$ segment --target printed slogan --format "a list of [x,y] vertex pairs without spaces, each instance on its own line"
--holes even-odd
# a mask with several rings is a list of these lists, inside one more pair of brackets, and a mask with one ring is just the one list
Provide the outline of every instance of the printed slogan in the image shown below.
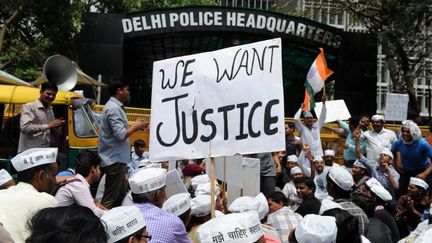
[[281,53],[281,39],[273,39],[255,43],[228,48],[216,51],[158,61],[153,64],[152,100],[150,140],[150,160],[187,159],[224,156],[229,156],[237,154],[277,151],[283,150],[285,146],[284,133],[284,110]]

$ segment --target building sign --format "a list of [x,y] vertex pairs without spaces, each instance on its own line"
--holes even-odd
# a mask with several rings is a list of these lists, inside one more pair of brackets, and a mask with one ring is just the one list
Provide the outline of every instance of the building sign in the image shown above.
[[340,47],[342,39],[340,30],[320,23],[305,19],[272,12],[218,7],[196,7],[194,8],[183,8],[160,10],[131,14],[121,20],[123,29],[124,37],[129,38],[140,36],[146,36],[167,33],[198,31],[206,31],[243,32],[260,34],[309,43],[311,45],[337,49]]
[[154,62],[153,69],[152,102],[150,136],[150,160],[155,161],[175,159],[191,159],[208,157],[231,156],[236,154],[278,151],[284,150],[285,146],[284,115],[284,102],[282,78],[281,38],[227,48],[211,52],[173,58]]

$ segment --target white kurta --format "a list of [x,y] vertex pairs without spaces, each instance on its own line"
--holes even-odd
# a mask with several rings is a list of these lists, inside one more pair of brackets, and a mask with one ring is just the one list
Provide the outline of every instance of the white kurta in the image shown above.
[[14,241],[18,243],[23,242],[30,236],[30,232],[26,227],[27,222],[35,213],[41,209],[51,207],[57,207],[57,202],[54,197],[46,193],[39,192],[30,184],[22,182],[5,190],[0,190],[0,221],[4,227],[10,234]]

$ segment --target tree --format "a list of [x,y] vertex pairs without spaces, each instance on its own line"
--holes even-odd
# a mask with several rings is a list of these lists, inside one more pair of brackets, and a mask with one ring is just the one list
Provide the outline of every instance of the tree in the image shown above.
[[380,44],[388,66],[392,83],[393,92],[408,93],[410,99],[409,106],[409,111],[419,114],[420,110],[419,104],[416,94],[414,84],[416,78],[424,76],[425,72],[426,59],[431,58],[432,32],[431,26],[432,22],[432,0],[359,0],[355,1],[351,0],[333,0],[342,6],[342,9],[348,11],[353,16],[365,24],[370,33],[377,35]]
[[83,12],[119,13],[125,13],[153,8],[168,7],[175,7],[193,4],[197,4],[205,5],[214,4],[213,0],[95,0],[39,0],[35,1],[31,0],[1,0],[0,9],[0,70],[3,70],[24,80],[32,81],[39,77],[42,72],[42,67],[46,58],[55,54],[61,54],[66,56],[73,60],[78,60],[78,51],[79,33],[83,26],[81,18]]

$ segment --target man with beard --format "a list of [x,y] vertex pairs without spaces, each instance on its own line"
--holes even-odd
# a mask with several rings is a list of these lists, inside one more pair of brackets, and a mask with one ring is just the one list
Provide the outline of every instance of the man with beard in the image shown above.
[[432,147],[428,144],[426,140],[422,139],[421,131],[415,122],[408,120],[404,120],[400,130],[399,139],[394,144],[391,151],[396,155],[395,164],[402,172],[400,180],[400,185],[399,189],[400,195],[405,194],[410,177],[417,177],[426,180],[432,171],[432,167],[430,160],[432,157]]
[[291,168],[290,173],[291,181],[285,184],[285,185],[282,190],[284,194],[289,200],[289,205],[294,211],[302,201],[302,199],[298,197],[297,191],[295,186],[295,182],[303,178],[303,174],[301,170],[298,166],[294,166],[296,167]]
[[17,171],[19,183],[5,190],[0,190],[0,221],[4,227],[10,234],[12,238],[15,242],[24,242],[26,238],[31,234],[26,226],[29,219],[38,211],[44,208],[57,206],[57,202],[53,196],[47,193],[52,192],[56,182],[55,176],[57,172],[58,166],[56,162],[58,150],[57,148],[33,148],[20,153],[11,160],[13,166]]

